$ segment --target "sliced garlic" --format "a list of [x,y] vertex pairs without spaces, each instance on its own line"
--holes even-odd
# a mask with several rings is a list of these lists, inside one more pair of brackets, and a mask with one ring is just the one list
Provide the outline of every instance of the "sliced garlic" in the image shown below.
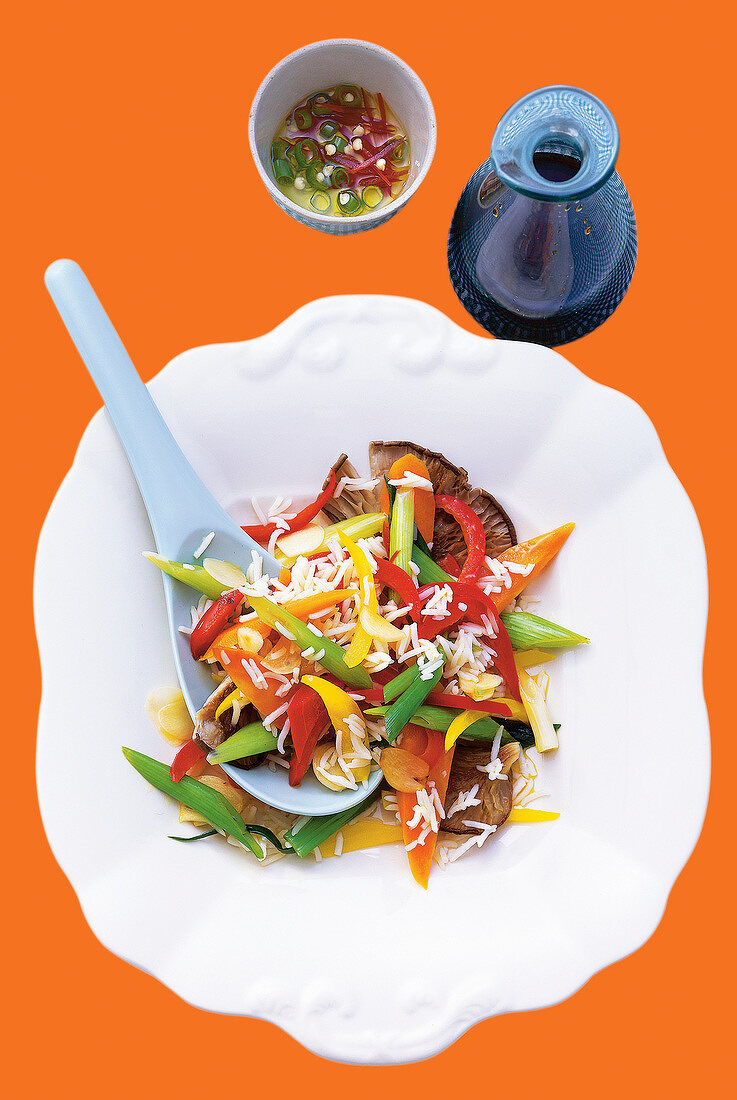
[[298,557],[302,555],[306,556],[315,551],[322,544],[324,536],[324,529],[317,524],[311,523],[301,530],[284,534],[277,541],[277,548],[287,557]]
[[205,558],[202,563],[204,569],[211,577],[228,589],[238,588],[247,584],[247,580],[242,569],[233,563],[214,558]]

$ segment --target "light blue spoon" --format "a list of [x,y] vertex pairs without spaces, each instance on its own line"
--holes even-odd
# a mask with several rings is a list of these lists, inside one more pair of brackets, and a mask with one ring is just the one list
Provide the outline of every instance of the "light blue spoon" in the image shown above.
[[[265,574],[278,576],[278,563],[247,536],[209,493],[180,450],[81,268],[72,260],[60,259],[51,264],[44,275],[47,289],[104,402],[122,444],[143,497],[158,552],[167,558],[187,563],[205,536],[214,530],[215,536],[205,552],[209,556],[233,562],[245,570],[251,563],[253,549],[263,556]],[[345,810],[365,799],[367,790],[331,792],[308,774],[297,789],[289,787],[287,771],[280,767],[274,772],[263,766],[247,771],[225,764],[224,768],[243,789],[270,805],[300,815],[320,816]],[[163,575],[163,581],[173,654],[180,684],[189,711],[193,718],[213,689],[213,682],[202,663],[192,660],[188,637],[177,628],[190,625],[190,607],[198,599],[190,588]],[[381,769],[375,768],[369,779],[369,790],[376,790],[381,780]],[[131,555],[144,548],[131,547]]]

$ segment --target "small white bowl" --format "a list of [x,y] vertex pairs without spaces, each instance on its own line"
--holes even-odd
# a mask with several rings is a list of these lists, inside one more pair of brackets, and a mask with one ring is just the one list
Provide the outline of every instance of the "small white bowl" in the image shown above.
[[[397,56],[377,45],[362,40],[334,39],[310,44],[287,56],[274,67],[261,84],[253,101],[249,122],[249,138],[253,157],[260,175],[273,200],[288,214],[303,224],[327,233],[344,235],[368,230],[388,221],[407,203],[419,187],[431,164],[436,145],[436,122],[433,106],[426,88],[413,70]],[[409,139],[411,160],[408,181],[400,195],[385,207],[356,216],[324,215],[308,211],[286,197],[276,185],[270,171],[270,151],[272,142],[285,117],[299,102],[322,88],[346,82],[358,84],[373,92],[380,92],[402,123]]]

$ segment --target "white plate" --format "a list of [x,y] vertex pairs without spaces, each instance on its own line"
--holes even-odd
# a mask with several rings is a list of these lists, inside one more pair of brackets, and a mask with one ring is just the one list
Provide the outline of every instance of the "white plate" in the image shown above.
[[174,805],[142,781],[119,752],[123,743],[168,760],[168,751],[142,713],[150,688],[173,680],[160,578],[140,552],[152,545],[147,519],[121,448],[103,413],[94,416],[42,530],[37,561],[34,604],[44,677],[38,747],[38,794],[49,841],[100,941],[200,1008],[270,1019],[318,1055],[360,1063],[393,1063],[425,1058],[443,1049],[476,1022],[493,1014],[550,1005],[570,995],[598,970],[633,951],[654,932],[676,877],[697,841],[709,788],[709,739],[701,676],[707,597],[704,551],[697,520],[647,417],[631,400],[588,379],[559,355],[542,347],[494,341],[466,333],[426,304],[387,297],[341,297],[312,302],[267,335],[247,342],[194,349],[176,358],[153,380],[151,390],[186,455],[216,496],[238,515],[250,494],[311,496],[342,449],[365,469],[370,439],[412,439],[444,452],[502,500],[524,537],[574,519],[579,525],[541,587],[544,614],[592,637],[592,646],[562,656],[552,667],[552,710],[562,723],[560,752],[546,761],[542,780],[562,818],[550,825],[508,826],[481,850],[443,873],[435,869],[427,894],[412,882],[401,847],[385,848],[317,863],[289,858],[265,869],[223,842],[172,844],[166,834],[179,832]]

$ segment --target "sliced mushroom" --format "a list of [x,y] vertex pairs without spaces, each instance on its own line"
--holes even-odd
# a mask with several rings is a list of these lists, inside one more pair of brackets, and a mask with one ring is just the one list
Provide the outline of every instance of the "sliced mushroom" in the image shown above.
[[480,804],[457,810],[442,821],[443,830],[459,834],[477,834],[478,830],[464,824],[464,821],[474,821],[485,824],[499,826],[507,819],[512,807],[512,793],[513,783],[510,773],[512,765],[519,756],[519,746],[515,744],[501,747],[499,754],[504,772],[507,778],[490,780],[487,773],[479,769],[488,764],[490,759],[490,746],[467,745],[459,743],[456,747],[445,802],[446,811],[452,809],[461,794],[467,794],[478,786],[474,799],[480,799]]
[[[254,719],[251,706],[242,707],[236,725],[232,721],[232,710],[228,709],[219,717],[215,717],[217,709],[227,696],[236,688],[231,678],[227,678],[217,687],[197,714],[195,720],[195,736],[199,738],[211,749],[215,749],[234,732]],[[231,761],[235,766],[248,769],[258,766],[265,758],[266,753],[256,756]]]
[[[485,490],[471,487],[467,471],[452,464],[441,454],[407,441],[373,442],[369,445],[371,477],[383,477],[396,460],[409,453],[421,459],[427,466],[435,493],[454,496],[469,504],[479,516],[485,528],[487,539],[487,554],[494,557],[515,544],[517,539],[513,523],[501,505]],[[440,561],[450,552],[462,564],[465,559],[466,547],[460,527],[452,517],[438,508],[436,514],[432,552],[436,561]]]
[[[361,490],[345,486],[338,498],[333,497],[325,506],[323,511],[333,523],[378,510],[379,494],[377,489]],[[360,476],[345,454],[342,454],[334,464],[323,485],[324,489],[327,485],[331,474],[334,470],[336,474],[336,485],[343,477],[356,478]]]

